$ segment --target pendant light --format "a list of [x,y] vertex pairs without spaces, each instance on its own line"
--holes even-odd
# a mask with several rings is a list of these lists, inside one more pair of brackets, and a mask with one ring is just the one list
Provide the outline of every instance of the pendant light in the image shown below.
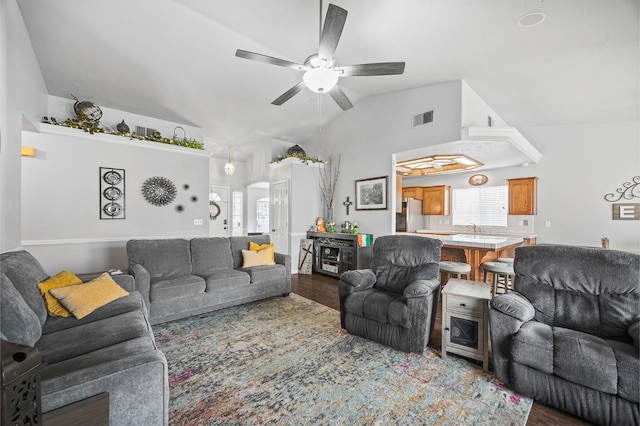
[[224,167],[224,171],[227,176],[231,176],[233,175],[235,171],[235,167],[231,161],[231,145],[227,145],[228,149],[228,160]]

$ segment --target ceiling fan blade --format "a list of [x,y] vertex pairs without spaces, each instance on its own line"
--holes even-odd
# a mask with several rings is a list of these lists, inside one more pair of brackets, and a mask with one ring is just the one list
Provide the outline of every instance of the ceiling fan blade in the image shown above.
[[304,82],[300,82],[284,93],[279,97],[272,102],[273,105],[281,105],[285,102],[287,101],[302,90],[302,89],[306,87]]
[[356,65],[350,65],[337,67],[333,68],[338,72],[342,72],[341,77],[346,76],[363,76],[386,75],[395,75],[404,73],[405,63],[403,62],[385,62],[383,63],[362,64]]
[[341,109],[345,111],[353,107],[353,105],[344,92],[336,85],[333,89],[331,89],[329,93],[334,100],[340,107]]
[[308,70],[306,66],[285,60],[269,56],[247,51],[238,49],[235,55],[238,57],[274,65],[290,68],[302,71]]
[[324,59],[328,61],[332,61],[346,21],[347,11],[339,7],[332,4],[329,4],[323,27],[319,45],[319,50],[318,55],[320,59]]

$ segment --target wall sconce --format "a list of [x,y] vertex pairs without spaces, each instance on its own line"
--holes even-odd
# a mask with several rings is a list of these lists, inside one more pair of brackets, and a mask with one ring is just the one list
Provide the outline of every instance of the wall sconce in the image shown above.
[[36,153],[36,152],[35,148],[31,147],[22,146],[21,149],[21,156],[30,157],[35,157]]
[[228,145],[228,160],[224,167],[224,171],[227,176],[231,176],[233,175],[235,171],[235,167],[231,161],[231,145]]

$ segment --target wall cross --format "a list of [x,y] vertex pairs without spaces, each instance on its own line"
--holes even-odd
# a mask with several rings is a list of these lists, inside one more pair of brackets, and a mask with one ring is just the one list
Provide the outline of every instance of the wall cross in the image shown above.
[[353,204],[350,200],[350,198],[348,195],[347,198],[345,202],[343,204],[346,208],[346,214],[349,215],[349,207]]

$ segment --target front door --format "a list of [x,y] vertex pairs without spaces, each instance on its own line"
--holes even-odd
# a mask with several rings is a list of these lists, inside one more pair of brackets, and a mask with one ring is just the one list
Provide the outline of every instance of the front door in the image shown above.
[[223,187],[210,187],[209,198],[209,235],[212,237],[229,237],[229,188]]
[[274,243],[276,252],[286,254],[290,254],[289,249],[289,232],[288,213],[289,207],[288,180],[272,183],[270,186],[270,221],[271,225],[270,240]]

